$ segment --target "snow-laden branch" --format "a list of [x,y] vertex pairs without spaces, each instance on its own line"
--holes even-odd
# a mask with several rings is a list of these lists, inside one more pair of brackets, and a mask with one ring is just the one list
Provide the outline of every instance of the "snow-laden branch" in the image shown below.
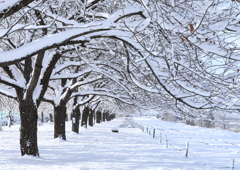
[[155,89],[156,88],[146,86],[142,83],[140,82],[136,79],[135,78],[132,74],[130,74],[132,81],[140,88],[146,91],[154,93],[159,93],[159,90]]
[[80,100],[73,106],[73,110],[74,109],[82,105],[86,105],[85,104],[90,102],[95,96],[96,95],[88,95],[88,96],[83,99],[84,100]]
[[[96,33],[100,34],[105,31],[109,31],[110,30],[115,29],[122,24],[115,23],[113,23],[119,19],[119,17],[126,16],[133,13],[134,12],[139,12],[139,9],[134,8],[132,7],[128,7],[124,12],[124,16],[120,11],[122,10],[120,10],[111,16],[107,20],[95,22],[94,23],[86,24],[77,29],[72,29],[58,33],[53,35],[49,35],[38,40],[27,44],[20,47],[16,49],[9,51],[0,53],[0,66],[5,66],[13,64],[23,60],[36,54],[40,51],[44,51],[49,49],[63,45],[67,45],[70,40],[80,37],[82,37],[82,39],[87,39],[84,37],[90,35],[88,34]],[[8,56],[7,58],[4,56]]]
[[3,86],[0,86],[0,94],[4,95],[11,98],[16,98],[17,97],[16,92],[14,89],[10,89]]
[[[14,64],[34,55],[41,51],[45,51],[49,49],[63,45],[67,45],[67,42],[72,39],[89,34],[95,32],[99,32],[108,30],[112,29],[109,27],[105,28],[100,25],[95,25],[93,30],[89,30],[91,29],[89,27],[80,29],[73,29],[56,34],[48,36],[45,37],[38,40],[22,46],[16,49],[9,51],[0,53],[0,66],[5,66],[9,65]],[[4,56],[8,56],[7,58]]]
[[[208,105],[208,102],[202,103],[194,103],[189,100],[186,99],[186,96],[189,96],[189,94],[181,93],[178,92],[180,91],[177,91],[168,87],[169,85],[164,84],[164,80],[159,76],[158,75],[158,70],[155,66],[150,59],[147,59],[145,60],[148,66],[151,70],[153,74],[157,80],[159,84],[167,93],[175,99],[181,102],[190,107],[198,109],[203,109],[204,106]],[[203,92],[199,92],[198,94],[202,94],[202,93]],[[207,94],[203,93],[205,95]]]
[[57,77],[57,73],[58,74],[65,69],[71,66],[80,66],[86,63],[82,61],[77,62],[73,61],[69,62],[65,62],[64,64],[60,64],[56,66],[52,72],[52,77],[53,79],[55,74]]
[[15,80],[10,78],[3,75],[1,75],[0,78],[0,83],[1,83],[5,84],[14,88],[25,88],[25,86],[24,82],[18,81]]
[[89,81],[88,78],[84,79],[83,81],[79,81],[73,84],[68,88],[72,91],[81,86],[82,86],[93,83],[100,80],[103,80],[103,77],[102,76],[98,76],[93,78],[92,77]]
[[85,74],[92,72],[93,70],[92,68],[88,68],[82,71],[77,72],[79,73],[72,73],[68,74],[64,73],[65,74],[59,74],[53,75],[51,76],[51,80],[63,79],[67,79],[76,78],[84,75]]
[[24,7],[25,7],[29,4],[35,0],[3,0],[5,1],[1,2],[0,7],[0,19],[2,19],[7,17],[17,12]]
[[[71,98],[77,96],[93,95],[104,96],[114,98],[119,100],[123,102],[128,104],[133,105],[133,103],[129,101],[131,101],[131,98],[129,96],[125,96],[111,93],[111,91],[97,91],[93,89],[92,90],[88,89],[90,90],[86,90],[81,92],[76,92],[72,93]],[[126,100],[127,99],[129,100]]]
[[[80,27],[84,25],[83,23],[80,23],[74,20],[70,20],[61,16],[54,14],[51,13],[45,10],[41,10],[43,9],[41,7],[37,7],[33,9],[36,10],[44,14],[48,17],[52,19],[53,19],[58,22],[63,23],[63,25],[69,26],[69,25],[73,27]],[[94,16],[96,18],[100,18],[107,19],[111,16],[107,13],[101,13],[93,14],[85,13],[86,17],[90,17]],[[35,6],[33,5],[28,5],[32,8]]]

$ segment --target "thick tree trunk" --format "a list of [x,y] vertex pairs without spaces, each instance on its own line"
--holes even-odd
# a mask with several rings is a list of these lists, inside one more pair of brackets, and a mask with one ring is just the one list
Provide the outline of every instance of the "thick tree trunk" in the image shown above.
[[49,115],[50,122],[53,122],[53,116],[51,112]]
[[115,118],[115,114],[111,114],[109,117],[111,121],[112,120]]
[[100,123],[101,121],[101,113],[102,112],[98,111],[96,113],[96,123]]
[[37,141],[37,122],[38,118],[37,109],[36,105],[34,104],[32,100],[24,100],[20,102],[20,115],[21,119],[20,138],[20,146],[21,154],[22,156],[27,155],[35,156],[39,156],[39,153]]
[[89,126],[93,126],[93,114],[94,112],[91,108],[89,111]]
[[78,107],[74,109],[72,115],[72,131],[78,133],[79,133],[79,125],[80,115],[80,111],[79,107]]
[[81,126],[85,126],[87,129],[87,121],[89,113],[89,108],[87,107],[85,107],[82,114]]
[[65,126],[66,112],[66,106],[64,105],[57,105],[59,106],[54,106],[54,138],[63,138],[61,139],[66,140]]
[[103,112],[103,116],[102,121],[105,122],[106,120],[106,112]]
[[110,121],[109,116],[109,112],[106,112],[106,120],[109,121]]
[[99,123],[103,122],[102,121],[102,112],[99,111]]

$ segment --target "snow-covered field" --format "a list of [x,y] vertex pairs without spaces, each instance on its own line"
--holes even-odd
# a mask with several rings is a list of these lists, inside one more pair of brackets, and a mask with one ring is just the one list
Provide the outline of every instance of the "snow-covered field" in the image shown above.
[[[67,122],[67,141],[63,141],[58,139],[53,139],[53,124],[47,123],[39,125],[38,132],[38,143],[40,151],[40,157],[20,156],[19,141],[19,126],[15,125],[9,128],[4,126],[2,131],[0,131],[0,170],[8,170],[16,169],[18,170],[53,169],[90,170],[112,170],[116,169],[123,170],[123,169],[130,170],[136,169],[149,170],[168,170],[172,169],[179,170],[227,169],[231,169],[232,159],[235,159],[235,170],[240,170],[240,134],[232,132],[214,129],[208,129],[197,127],[188,126],[183,124],[177,123],[164,122],[151,117],[139,117],[134,119],[135,122],[140,123],[145,126],[144,132],[127,121],[123,122],[125,118],[119,118],[109,122],[105,122],[86,129],[81,128],[80,134],[71,133],[71,122]],[[189,157],[185,158],[185,149],[187,141],[189,144]],[[120,126],[119,133],[112,133],[111,128]],[[152,137],[152,130],[156,128],[156,138]],[[150,135],[146,133],[147,126],[151,133]],[[166,137],[168,141],[168,148],[166,148]],[[160,133],[162,137],[162,143],[160,143]]]

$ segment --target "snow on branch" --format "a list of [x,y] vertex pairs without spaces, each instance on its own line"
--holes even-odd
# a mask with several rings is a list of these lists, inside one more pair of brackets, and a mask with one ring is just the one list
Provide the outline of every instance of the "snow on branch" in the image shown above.
[[80,106],[90,102],[95,96],[96,95],[88,95],[87,97],[82,100],[80,100],[77,102],[78,103],[74,105],[73,109],[74,109]]
[[[89,90],[91,89],[80,92],[74,92],[71,96],[71,98],[77,96],[93,95],[104,96],[108,97],[115,98],[125,103],[127,103],[131,105],[134,103],[130,102],[131,100],[132,99],[128,97],[130,96],[125,96],[111,93],[111,91],[96,91],[95,89]],[[128,99],[130,100],[125,100]]]
[[98,76],[98,77],[88,80],[87,78],[86,80],[84,79],[83,81],[79,81],[69,87],[71,89],[69,90],[73,90],[72,91],[78,87],[89,84],[95,82],[99,80],[102,80],[103,79],[102,76]]
[[[5,66],[9,65],[14,64],[25,59],[29,57],[31,57],[41,51],[45,51],[52,48],[64,45],[67,45],[69,40],[95,32],[99,32],[108,30],[112,29],[110,27],[106,28],[101,27],[103,26],[95,25],[94,29],[92,31],[89,27],[80,29],[73,29],[56,34],[48,36],[45,37],[38,40],[22,46],[16,49],[9,51],[0,53],[0,66]],[[8,56],[7,58],[3,56]]]
[[15,88],[24,88],[25,86],[22,82],[14,80],[10,78],[3,75],[1,75],[0,78],[0,82],[7,85],[12,87]]
[[[88,36],[89,34],[96,33],[100,33],[105,31],[109,31],[113,29],[118,27],[118,23],[114,23],[114,21],[118,20],[120,16],[116,14],[122,14],[119,12],[114,13],[109,19],[102,21],[95,22],[91,24],[86,24],[80,28],[71,29],[66,31],[61,32],[53,35],[49,35],[40,39],[22,46],[16,49],[9,51],[0,53],[0,66],[5,66],[13,64],[23,60],[36,54],[40,51],[44,51],[52,48],[57,47],[64,45],[67,45],[70,41],[71,40],[76,38],[81,37],[86,40],[85,36]],[[132,8],[126,8],[129,10],[125,11],[124,16],[128,15],[129,14],[133,15],[133,13],[138,13],[139,11],[138,9]],[[3,56],[8,56],[7,58]]]
[[114,21],[115,23],[122,19],[126,17],[129,17],[135,15],[139,15],[143,18],[146,19],[146,17],[143,13],[142,11],[138,11],[138,12],[129,13],[124,15],[120,17],[116,20]]
[[7,17],[17,12],[24,7],[25,7],[29,4],[35,0],[3,0],[0,6],[0,19],[6,18]]
[[92,68],[88,68],[85,70],[77,73],[65,74],[67,73],[62,74],[58,74],[54,75],[51,76],[51,80],[61,79],[65,79],[76,78],[84,75],[84,74],[92,72]]
[[2,94],[8,97],[12,98],[16,98],[17,97],[16,92],[14,89],[12,89],[2,86],[0,86],[0,94]]
[[[161,86],[167,93],[175,99],[181,102],[190,107],[198,109],[202,109],[204,106],[208,105],[208,102],[202,103],[195,103],[185,98],[188,96],[192,96],[191,95],[183,93],[179,94],[180,91],[178,91],[168,86],[170,85],[165,84],[163,79],[159,76],[158,75],[158,70],[155,66],[150,59],[147,59],[145,60],[148,66],[149,67]],[[200,92],[196,93],[195,91],[196,94],[201,94],[205,95],[201,97],[207,96],[208,94]],[[186,89],[192,92],[193,90],[189,88]],[[182,84],[184,87],[186,86]],[[184,95],[184,99],[183,97]]]

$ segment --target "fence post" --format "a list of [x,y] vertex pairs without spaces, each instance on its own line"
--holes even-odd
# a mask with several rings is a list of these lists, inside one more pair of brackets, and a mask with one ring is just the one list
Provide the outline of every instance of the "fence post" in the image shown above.
[[41,123],[44,123],[44,114],[45,113],[41,112]]
[[231,169],[233,170],[234,168],[235,159],[232,159],[231,162]]
[[166,148],[168,148],[168,142],[167,135],[165,135],[166,137]]
[[162,132],[160,132],[160,143],[162,143]]
[[185,155],[187,159],[188,157],[188,152],[189,146],[189,142],[187,142],[186,145],[186,152]]
[[153,138],[155,138],[155,128],[153,131]]

